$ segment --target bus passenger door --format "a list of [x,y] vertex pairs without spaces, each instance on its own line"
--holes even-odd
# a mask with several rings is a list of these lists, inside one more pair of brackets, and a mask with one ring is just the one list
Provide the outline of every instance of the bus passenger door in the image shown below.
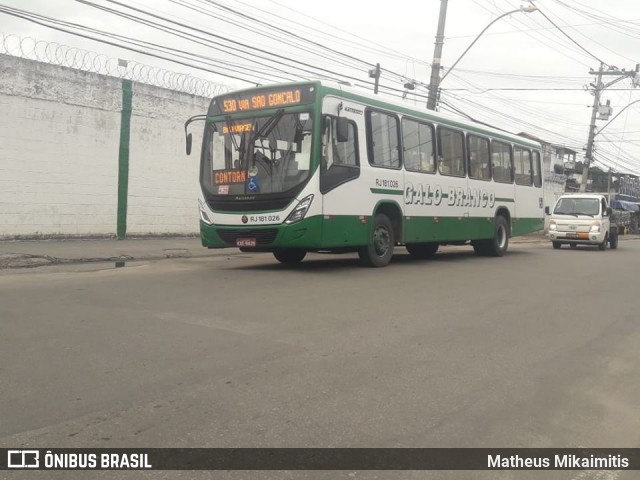
[[435,228],[438,232],[439,240],[452,242],[468,240],[472,234],[469,212],[470,197],[466,156],[465,135],[463,131],[445,126],[438,126],[437,131],[438,140],[437,145],[437,162],[438,180],[442,186],[442,199],[440,203],[440,208],[436,209],[438,217],[434,220]]
[[322,246],[328,248],[345,247],[358,242],[362,225],[359,218],[358,200],[360,196],[357,191],[360,174],[360,166],[358,124],[360,120],[355,112],[362,111],[362,107],[345,110],[345,100],[334,97],[326,97],[323,104],[322,148],[320,166],[320,189],[323,205]]

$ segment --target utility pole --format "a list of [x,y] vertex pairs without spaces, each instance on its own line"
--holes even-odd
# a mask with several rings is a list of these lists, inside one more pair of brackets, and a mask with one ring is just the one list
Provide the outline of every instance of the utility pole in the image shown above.
[[380,63],[377,63],[375,69],[370,70],[369,73],[369,77],[375,79],[374,90],[374,94],[378,94],[379,86],[380,73],[381,73]]
[[594,86],[594,100],[592,110],[591,121],[589,129],[587,148],[585,156],[585,161],[583,167],[582,179],[580,187],[580,192],[585,192],[587,187],[589,167],[593,157],[593,146],[596,130],[596,120],[600,101],[601,91],[603,90],[602,77],[604,65],[601,62],[596,82]]
[[[594,90],[594,101],[593,105],[587,145],[580,189],[581,192],[585,192],[587,187],[590,163],[593,161],[594,139],[597,134],[596,129],[596,121],[598,112],[601,106],[600,104],[601,92],[610,86],[626,78],[631,78],[634,87],[640,86],[640,64],[636,65],[635,70],[630,71],[622,70],[612,66],[608,70],[604,70],[604,66],[601,62],[598,72],[591,70],[590,74],[597,74],[597,79],[595,84],[591,84]],[[615,76],[618,77],[606,84],[602,83],[602,76]],[[600,119],[607,119],[611,112],[609,107],[606,116]]]
[[435,110],[437,102],[437,98],[439,86],[439,78],[441,66],[441,59],[444,40],[444,32],[446,17],[447,6],[448,0],[441,0],[440,11],[433,58],[431,74],[429,86],[429,92],[428,96],[427,109],[431,110]]

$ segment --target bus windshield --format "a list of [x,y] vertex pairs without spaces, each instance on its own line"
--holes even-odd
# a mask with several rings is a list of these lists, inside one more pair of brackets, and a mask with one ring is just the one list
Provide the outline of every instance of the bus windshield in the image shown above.
[[209,124],[206,130],[204,164],[201,171],[203,187],[212,195],[255,195],[285,192],[292,189],[308,179],[311,167],[311,153],[313,122],[310,112],[296,113],[286,113],[282,109],[271,115],[232,120],[228,116],[225,121],[214,122]]

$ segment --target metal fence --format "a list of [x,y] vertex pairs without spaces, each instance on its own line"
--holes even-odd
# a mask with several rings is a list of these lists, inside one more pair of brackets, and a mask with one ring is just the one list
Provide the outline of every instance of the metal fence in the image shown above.
[[143,64],[138,62],[114,58],[102,54],[57,43],[38,40],[28,37],[0,33],[0,53],[18,57],[95,73],[126,79],[173,90],[210,98],[217,95],[230,91],[229,87],[185,74]]

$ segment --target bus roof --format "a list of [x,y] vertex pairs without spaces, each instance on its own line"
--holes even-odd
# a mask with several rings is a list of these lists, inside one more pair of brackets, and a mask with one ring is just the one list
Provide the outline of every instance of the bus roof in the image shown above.
[[502,130],[463,118],[459,116],[433,111],[395,99],[387,97],[382,97],[366,91],[342,83],[325,81],[319,81],[318,84],[330,91],[333,90],[349,98],[366,102],[376,106],[391,108],[402,113],[413,115],[439,123],[444,123],[480,133],[484,133],[496,137],[500,137],[509,141],[537,148],[541,147],[540,143],[530,139]]
[[308,84],[314,84],[326,94],[335,94],[353,100],[362,102],[380,108],[384,108],[438,123],[445,123],[451,126],[502,139],[511,142],[535,148],[541,148],[540,143],[524,137],[457,116],[429,110],[392,98],[376,95],[371,92],[356,88],[347,83],[324,80],[302,80],[297,82],[278,83],[243,89],[228,93],[223,96],[235,93],[247,92],[259,88],[281,87],[293,85]]

